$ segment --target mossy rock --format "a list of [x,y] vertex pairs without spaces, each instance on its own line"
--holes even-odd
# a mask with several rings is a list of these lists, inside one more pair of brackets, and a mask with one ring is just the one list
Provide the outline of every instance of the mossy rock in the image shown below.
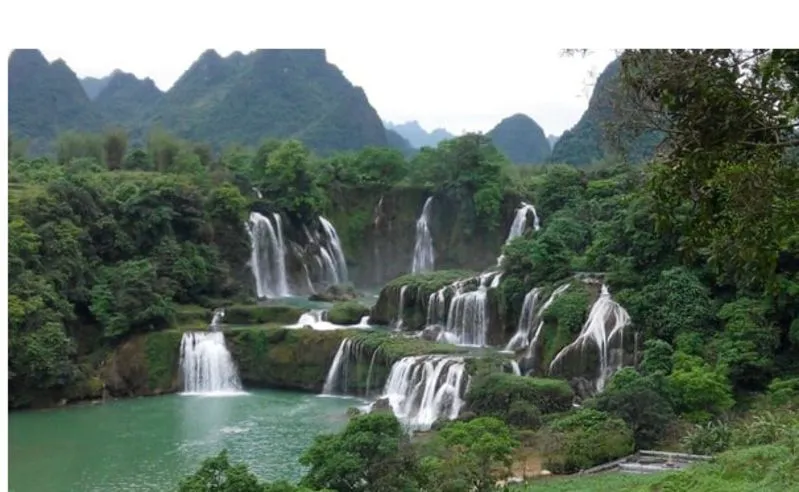
[[[410,331],[419,330],[425,326],[429,296],[433,293],[456,281],[475,276],[473,272],[461,270],[443,270],[416,274],[403,275],[392,280],[381,290],[376,303],[371,312],[371,321],[376,324],[385,325],[392,325],[401,315],[403,320],[403,328]],[[400,307],[400,294],[403,287],[405,288]],[[447,297],[447,305],[451,297],[451,293]]]
[[356,299],[358,295],[354,287],[350,284],[339,284],[330,286],[322,292],[316,293],[309,296],[309,300],[314,301],[327,302],[348,301]]
[[179,371],[180,347],[182,332],[175,329],[138,335],[121,344],[111,355],[103,368],[102,377],[110,393],[114,396],[140,396],[166,393],[178,391],[180,386],[178,378]]
[[356,324],[365,316],[369,315],[369,308],[356,301],[347,301],[335,303],[328,313],[328,321],[335,324],[342,325],[352,325]]
[[295,324],[304,311],[302,308],[296,306],[280,305],[233,305],[225,309],[224,323],[231,325],[260,325],[270,323],[284,325]]

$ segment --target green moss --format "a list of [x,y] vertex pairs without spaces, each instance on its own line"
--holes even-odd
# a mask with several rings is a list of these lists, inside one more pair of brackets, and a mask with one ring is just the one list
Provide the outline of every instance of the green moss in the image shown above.
[[406,286],[410,289],[420,289],[431,292],[436,291],[458,280],[475,276],[475,273],[467,270],[440,270],[414,274],[409,274],[398,277],[389,282],[387,286],[399,287]]
[[168,391],[176,387],[182,334],[180,331],[169,330],[146,334],[144,346],[148,379],[149,390],[156,393]]
[[347,301],[345,302],[339,302],[334,304],[328,313],[328,320],[332,323],[342,325],[353,325],[358,323],[360,319],[369,314],[369,308],[356,301]]
[[234,325],[248,325],[272,323],[284,324],[295,324],[304,311],[301,307],[282,305],[233,305],[225,309],[225,314],[224,323]]
[[573,399],[573,393],[567,382],[562,380],[525,377],[507,373],[494,372],[478,374],[473,380],[466,398],[469,410],[479,415],[491,415],[506,419],[508,409],[513,402],[521,401],[538,408],[543,414],[567,410],[571,406]]
[[195,325],[208,324],[211,320],[213,316],[213,310],[201,306],[193,305],[178,305],[175,310],[175,320],[178,325]]

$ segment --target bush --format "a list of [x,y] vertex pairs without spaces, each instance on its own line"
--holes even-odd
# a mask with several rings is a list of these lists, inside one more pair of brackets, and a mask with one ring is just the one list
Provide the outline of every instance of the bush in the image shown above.
[[664,435],[670,424],[674,419],[674,412],[668,400],[662,396],[656,389],[655,379],[643,377],[632,368],[625,368],[618,372],[605,390],[595,398],[594,404],[597,409],[624,420],[634,433],[637,449],[647,448],[657,443]]
[[554,473],[570,473],[586,469],[631,454],[634,449],[634,437],[632,432],[621,419],[615,418],[605,413],[590,409],[581,409],[551,423],[550,428],[543,432],[542,438],[546,457],[544,466]]
[[691,453],[709,455],[721,452],[729,448],[732,437],[732,430],[728,423],[717,421],[714,421],[703,424],[698,424],[681,440],[681,444]]
[[354,301],[336,302],[328,313],[328,320],[332,323],[342,325],[353,325],[358,323],[362,317],[369,314],[369,309],[358,302]]
[[517,400],[512,402],[508,408],[506,420],[508,424],[518,428],[535,430],[539,428],[541,424],[541,412],[537,407],[521,400]]
[[520,402],[528,406],[537,407],[542,414],[564,411],[570,408],[573,400],[573,393],[567,382],[562,380],[524,377],[508,373],[483,373],[475,377],[466,396],[466,401],[469,409],[479,415],[492,415],[507,421],[509,417],[509,409],[514,402]]

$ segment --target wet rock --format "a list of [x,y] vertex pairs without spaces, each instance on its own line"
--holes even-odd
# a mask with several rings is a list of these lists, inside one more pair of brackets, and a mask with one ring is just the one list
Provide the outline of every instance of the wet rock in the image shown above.
[[323,291],[309,296],[309,301],[330,302],[354,300],[359,296],[352,285],[332,285]]

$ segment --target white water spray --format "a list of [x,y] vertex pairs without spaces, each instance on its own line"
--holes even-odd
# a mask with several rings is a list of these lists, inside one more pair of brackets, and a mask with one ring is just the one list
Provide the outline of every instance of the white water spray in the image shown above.
[[468,376],[465,372],[465,364],[463,358],[439,355],[404,357],[393,364],[387,381],[384,388],[384,397],[388,398],[391,407],[394,413],[401,422],[412,430],[429,430],[436,421],[441,418],[453,419],[457,417],[464,403],[462,397],[468,384]]
[[423,210],[416,223],[416,235],[413,259],[412,268],[412,273],[419,273],[429,271],[434,269],[434,252],[432,236],[430,232],[428,223],[433,196],[430,196],[424,203]]
[[550,374],[557,370],[561,362],[566,356],[580,351],[579,357],[588,344],[594,344],[598,350],[599,365],[594,385],[596,391],[601,392],[610,376],[620,369],[623,363],[623,340],[624,330],[630,323],[630,317],[626,310],[612,299],[607,286],[603,284],[598,298],[593,305],[586,321],[579,335],[573,342],[562,349],[554,358],[550,364],[549,370]]
[[224,395],[242,393],[242,386],[234,363],[225,343],[224,334],[218,331],[213,332],[187,332],[183,334],[180,349],[180,366],[183,378],[183,390],[185,394]]
[[273,217],[277,226],[277,231],[269,219],[257,212],[252,212],[246,225],[251,243],[251,251],[250,266],[256,285],[256,293],[259,298],[272,297],[286,297],[291,295],[287,280],[285,261],[285,246],[282,234],[282,227],[279,215],[274,213]]

